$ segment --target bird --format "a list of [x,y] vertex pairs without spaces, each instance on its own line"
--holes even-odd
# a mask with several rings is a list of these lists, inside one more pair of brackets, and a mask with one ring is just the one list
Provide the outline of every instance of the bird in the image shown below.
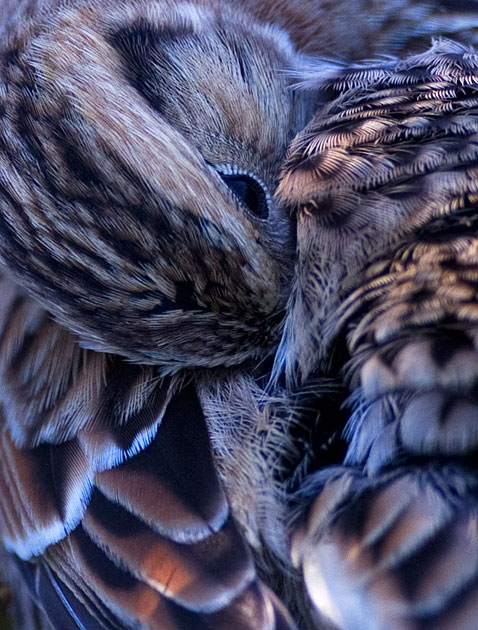
[[[17,619],[17,627],[104,630],[127,628],[283,630],[299,627],[315,630],[320,626],[290,555],[290,488],[306,474],[309,445],[297,437],[310,414],[310,392],[322,388],[310,382],[293,394],[284,387],[268,385],[271,359],[279,346],[296,270],[295,217],[274,193],[287,146],[317,110],[317,94],[289,90],[294,70],[313,64],[313,55],[332,55],[348,60],[389,51],[397,52],[443,28],[463,29],[463,20],[444,20],[446,2],[367,3],[290,2],[134,0],[4,0],[1,5],[0,96],[0,401],[2,462],[0,508],[6,570],[16,588],[23,583],[43,613]],[[361,37],[347,38],[344,27],[360,24]]]
[[309,594],[323,622],[341,630],[385,630],[390,628],[421,630],[474,630],[478,617],[478,479],[476,467],[478,416],[477,288],[478,248],[477,146],[478,117],[478,51],[449,39],[437,39],[427,51],[399,58],[317,69],[307,74],[302,87],[328,95],[325,104],[291,143],[277,194],[296,208],[298,262],[275,369],[285,374],[291,386],[307,382],[311,375],[338,370],[348,391],[344,404],[349,411],[342,426],[346,454],[338,460],[307,475],[299,491],[302,503],[291,545],[294,562],[302,571]]
[[223,431],[202,410],[215,381],[250,379],[247,366],[263,360],[274,346],[292,269],[292,221],[272,196],[288,142],[309,117],[307,101],[289,92],[287,70],[295,65],[296,51],[285,33],[234,8],[196,3],[122,1],[23,4],[15,8],[2,36],[0,231],[1,288],[0,395],[2,438],[1,534],[11,565],[8,571],[24,582],[54,628],[149,628],[222,628],[284,630],[295,626],[287,610],[259,576],[249,548],[260,533],[234,496],[227,497],[220,464],[213,457],[210,435]]

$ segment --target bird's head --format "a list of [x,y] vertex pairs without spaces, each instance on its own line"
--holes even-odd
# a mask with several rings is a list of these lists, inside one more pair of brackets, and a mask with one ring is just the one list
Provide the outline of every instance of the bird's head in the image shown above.
[[283,70],[295,64],[295,53],[286,35],[231,9],[213,10],[188,4],[151,1],[134,3],[110,2],[66,5],[11,34],[1,58],[0,119],[0,258],[15,278],[88,347],[121,354],[131,360],[164,365],[167,370],[187,366],[229,365],[268,351],[275,343],[289,279],[293,269],[291,222],[272,195],[288,143],[305,117],[304,108],[288,88],[288,79]]

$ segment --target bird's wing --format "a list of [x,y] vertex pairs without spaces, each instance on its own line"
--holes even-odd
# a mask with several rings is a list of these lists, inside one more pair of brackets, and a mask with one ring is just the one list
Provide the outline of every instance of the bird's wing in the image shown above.
[[370,477],[350,468],[337,469],[324,478],[309,478],[309,490],[314,488],[316,497],[306,520],[296,532],[293,551],[295,561],[302,567],[309,593],[318,611],[337,628],[349,630],[456,630],[474,630],[478,614],[478,552],[477,533],[478,523],[476,470],[467,472],[459,466],[430,464],[426,465],[406,465],[384,474]]
[[[319,273],[323,261],[337,265],[336,294],[326,310],[318,303],[323,296],[318,290],[309,297],[309,309],[322,307],[318,330],[309,324],[305,344],[328,340],[329,348],[341,338],[349,358],[343,374],[351,389],[353,412],[344,433],[349,445],[343,465],[308,478],[303,492],[314,499],[306,520],[297,531],[294,545],[296,562],[303,567],[307,586],[317,607],[341,628],[359,630],[474,630],[478,616],[478,483],[476,458],[478,442],[478,199],[477,194],[478,54],[455,43],[443,41],[419,56],[340,71],[328,85],[335,98],[293,144],[282,185],[283,194],[298,205],[298,249],[302,262],[298,287],[311,287],[308,274]],[[304,294],[296,290],[294,309]]]
[[193,385],[159,377],[154,368],[132,365],[116,357],[80,349],[72,335],[63,330],[4,276],[0,288],[3,299],[0,325],[1,475],[0,509],[2,537],[31,590],[55,628],[114,628],[267,629],[292,628],[292,623],[271,592],[258,582],[251,556],[229,512],[227,501],[215,473],[206,424]]

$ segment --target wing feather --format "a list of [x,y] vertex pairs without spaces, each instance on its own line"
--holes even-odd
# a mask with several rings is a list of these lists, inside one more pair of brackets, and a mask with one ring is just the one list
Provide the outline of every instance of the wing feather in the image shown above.
[[0,322],[0,428],[2,435],[0,446],[0,527],[5,542],[30,591],[54,627],[63,630],[160,630],[278,630],[295,626],[276,596],[258,582],[252,557],[232,517],[215,469],[206,422],[193,384],[183,383],[180,377],[160,378],[153,368],[128,364],[114,356],[98,355],[80,348],[74,336],[64,331],[4,277],[0,281],[9,302],[3,309],[5,319]]
[[[281,186],[284,197],[298,204],[298,246],[300,263],[283,343],[283,355],[294,358],[305,374],[319,365],[318,354],[329,355],[334,343],[345,350],[343,377],[353,393],[348,402],[353,411],[343,434],[348,444],[342,467],[323,471],[305,481],[313,499],[304,525],[295,533],[294,554],[318,611],[341,628],[359,630],[474,630],[478,616],[478,493],[476,459],[478,448],[478,355],[477,351],[478,241],[477,153],[478,107],[478,53],[451,41],[436,41],[431,49],[419,55],[339,69],[314,83],[328,89],[334,98],[293,142]],[[288,353],[287,342],[298,339],[299,345]]]

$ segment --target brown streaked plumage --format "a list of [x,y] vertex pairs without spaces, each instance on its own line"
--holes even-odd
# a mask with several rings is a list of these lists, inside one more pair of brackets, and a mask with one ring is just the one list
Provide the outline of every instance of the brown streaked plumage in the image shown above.
[[[2,423],[0,491],[1,534],[8,551],[17,558],[8,575],[18,586],[21,576],[55,628],[197,628],[293,628],[292,622],[273,594],[258,580],[252,559],[233,517],[214,467],[205,418],[193,384],[180,377],[161,377],[159,368],[133,365],[116,356],[81,349],[76,340],[7,279],[3,278],[0,287],[5,300],[0,339],[1,419]],[[23,627],[40,628],[45,621],[27,617],[22,605]],[[249,532],[258,532],[258,527],[250,525]]]
[[[372,259],[379,259],[406,236],[432,220],[456,211],[474,191],[473,177],[476,157],[475,133],[474,53],[466,53],[460,44],[437,42],[430,51],[399,62],[394,60],[347,69],[320,69],[308,85],[323,91],[329,89],[337,98],[324,107],[292,143],[286,160],[278,193],[283,202],[298,206],[298,266],[284,338],[289,372],[306,376],[318,361],[328,355],[330,337],[338,326],[335,309],[345,294],[358,285],[362,278],[358,274]],[[463,62],[454,67],[455,54]],[[288,335],[298,339],[288,341]]]
[[[271,196],[288,141],[307,119],[311,97],[289,91],[289,71],[304,63],[289,39],[303,51],[354,58],[406,43],[439,28],[423,21],[434,18],[441,3],[406,2],[388,6],[375,2],[241,2],[148,0],[2,2],[0,78],[0,250],[5,311],[0,318],[0,395],[2,424],[0,492],[3,537],[22,578],[56,629],[290,630],[295,624],[265,582],[283,597],[302,626],[316,630],[315,615],[299,611],[305,597],[302,582],[288,559],[290,488],[304,473],[306,456],[291,437],[293,428],[300,432],[300,397],[264,391],[265,360],[276,348],[294,266],[291,218]],[[362,37],[343,37],[346,23],[353,24]]]
[[[394,54],[420,50],[429,43],[431,36],[444,35],[472,44],[477,42],[478,32],[476,25],[478,6],[477,0],[337,0],[270,0],[258,2],[250,0],[189,0],[193,6],[225,10],[230,7],[252,17],[263,24],[273,25],[285,31],[298,49],[312,56],[322,56],[349,61],[371,58],[377,55]],[[38,11],[56,10],[63,0],[1,0],[2,17],[0,28],[21,24],[22,32],[27,35],[38,21]],[[155,0],[161,5],[178,6],[177,0]],[[133,0],[139,5],[143,0]]]
[[[208,3],[177,4],[174,0],[101,3],[76,0],[68,3],[24,2],[13,12],[9,5],[3,37],[3,84],[0,138],[4,148],[0,255],[12,274],[90,348],[123,354],[135,361],[162,365],[169,371],[185,366],[231,365],[273,347],[277,337],[278,313],[283,305],[288,275],[289,229],[274,202],[266,202],[275,186],[278,166],[291,131],[300,125],[301,111],[294,121],[286,93],[287,79],[276,71],[294,66],[294,52],[285,33],[251,19],[249,3],[237,6]],[[404,7],[381,9],[357,10],[367,25],[363,32],[389,28],[403,17]],[[433,15],[435,3],[427,7],[406,3],[408,14],[420,16],[408,27],[392,29],[400,42],[423,29],[423,17]],[[297,17],[287,29],[300,43],[319,40]],[[221,176],[244,190],[250,205],[247,212],[221,180]],[[257,12],[273,23],[284,20],[283,2]],[[320,17],[327,13],[332,26],[344,23],[327,4],[317,4],[317,22],[325,33]],[[355,54],[333,51],[350,57],[377,52],[365,36]],[[344,12],[355,25],[355,4],[345,4]],[[318,43],[314,52],[327,50],[326,43]],[[274,125],[257,124],[267,117]],[[292,4],[289,9],[295,17],[299,10]],[[256,46],[243,44],[252,37]],[[234,106],[239,96],[244,106]],[[199,58],[189,51],[199,49]]]
[[265,357],[273,348],[293,266],[290,219],[271,198],[289,139],[304,122],[308,107],[290,93],[284,69],[293,68],[297,56],[285,32],[260,23],[235,8],[147,1],[45,3],[23,24],[17,14],[1,43],[0,236],[2,311],[0,315],[1,483],[2,538],[9,552],[17,555],[16,567],[55,628],[191,628],[289,630],[294,624],[281,604],[257,576],[252,557],[216,473],[206,422],[193,380],[194,372],[179,372],[185,367],[238,365],[253,357]]
[[282,345],[282,355],[299,365],[302,378],[321,364],[334,347],[345,348],[348,360],[343,373],[352,393],[349,404],[354,409],[344,434],[349,446],[342,465],[320,471],[306,480],[302,492],[313,503],[308,515],[296,532],[293,553],[317,609],[340,629],[367,630],[474,630],[478,616],[477,394],[478,232],[477,208],[478,52],[443,39],[426,52],[409,58],[336,70],[333,77],[318,74],[316,86],[332,90],[336,96],[292,143],[280,188],[282,196],[297,203],[299,265]]
[[[186,365],[227,365],[261,353],[272,344],[288,272],[278,259],[290,241],[287,222],[270,198],[287,141],[301,118],[290,108],[286,77],[277,72],[293,63],[293,49],[284,34],[256,24],[234,10],[201,9],[169,2],[103,3],[101,12],[83,1],[47,10],[26,41],[22,33],[9,37],[3,51],[4,110],[0,130],[3,145],[0,256],[11,273],[90,348],[123,354],[138,362],[162,364],[168,371]],[[267,118],[272,124],[256,124]]]

